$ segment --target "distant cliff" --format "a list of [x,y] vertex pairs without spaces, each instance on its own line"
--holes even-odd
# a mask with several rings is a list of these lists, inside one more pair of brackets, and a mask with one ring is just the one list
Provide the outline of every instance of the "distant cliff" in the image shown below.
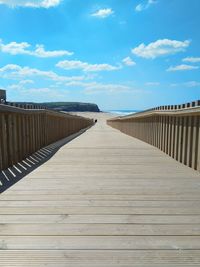
[[50,109],[54,109],[58,111],[62,111],[71,112],[69,111],[76,112],[82,112],[86,111],[91,112],[100,112],[98,105],[91,103],[73,102],[54,102],[42,103],[24,102],[23,103],[21,102],[19,103],[18,101],[18,104],[37,104]]

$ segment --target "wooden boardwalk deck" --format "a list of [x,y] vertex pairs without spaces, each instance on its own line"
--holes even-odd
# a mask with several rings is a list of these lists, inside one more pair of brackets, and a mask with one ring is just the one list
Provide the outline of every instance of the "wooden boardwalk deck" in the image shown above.
[[161,266],[165,267],[178,266],[200,266],[200,175],[191,169],[177,162],[155,148],[134,138],[125,135],[105,124],[106,115],[99,115],[98,123],[82,135],[63,147],[47,162],[5,192],[0,197],[0,267],[25,267],[29,266],[40,267],[73,267],[84,266],[99,267],[116,266],[127,267],[146,266],[150,267]]

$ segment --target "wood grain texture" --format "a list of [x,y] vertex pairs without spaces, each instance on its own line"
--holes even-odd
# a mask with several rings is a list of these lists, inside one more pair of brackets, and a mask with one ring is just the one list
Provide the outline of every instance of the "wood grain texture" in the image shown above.
[[[126,135],[106,125],[106,119],[111,115],[105,114],[88,114],[86,116],[98,119],[98,123],[83,134],[60,149],[50,160],[28,175],[22,180],[0,195],[0,267],[7,267],[67,267],[84,267],[88,266],[95,267],[151,267],[200,266],[200,177],[199,173],[177,162],[156,148],[150,145]],[[153,133],[154,143],[162,141]],[[34,127],[38,127],[39,118],[33,122]],[[179,126],[174,126],[174,136]],[[40,136],[32,136],[34,141]],[[33,140],[33,149],[35,149],[35,144]]]

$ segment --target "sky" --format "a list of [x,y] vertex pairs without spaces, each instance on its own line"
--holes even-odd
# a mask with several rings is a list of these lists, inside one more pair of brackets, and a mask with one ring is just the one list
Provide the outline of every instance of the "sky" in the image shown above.
[[200,0],[0,0],[0,88],[7,90],[7,97],[9,101],[30,101],[39,102],[62,101],[71,101],[90,102],[98,104],[101,110],[124,109],[136,109],[140,110],[162,105],[179,104],[200,99],[200,18],[199,14],[200,8]]

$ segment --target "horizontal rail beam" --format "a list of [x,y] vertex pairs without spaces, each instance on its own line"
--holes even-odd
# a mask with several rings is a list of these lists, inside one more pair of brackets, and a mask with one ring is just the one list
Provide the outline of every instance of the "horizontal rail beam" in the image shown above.
[[[9,113],[16,113],[25,114],[29,115],[38,113],[39,114],[49,114],[53,116],[60,117],[78,118],[84,118],[80,116],[74,115],[72,115],[68,113],[56,111],[44,109],[27,109],[11,106],[6,105],[2,104],[0,104],[0,112]],[[85,118],[83,119],[87,120],[87,118]]]
[[179,116],[192,116],[199,115],[200,113],[200,107],[191,107],[191,108],[172,110],[156,110],[139,112],[134,114],[131,114],[126,116],[122,116],[116,117],[112,119],[108,120],[110,121],[114,121],[121,120],[125,121],[131,119],[138,118],[156,116],[154,115],[158,115]]

